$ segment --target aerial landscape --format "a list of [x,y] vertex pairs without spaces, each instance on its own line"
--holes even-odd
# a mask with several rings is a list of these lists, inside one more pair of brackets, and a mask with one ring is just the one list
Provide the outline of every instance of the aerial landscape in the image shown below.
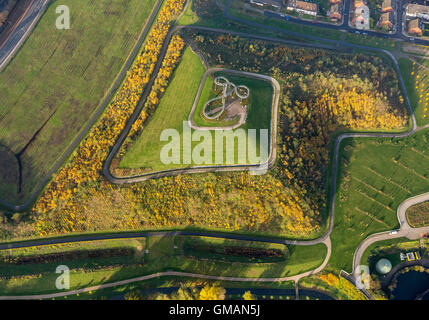
[[[0,0],[0,300],[253,300],[242,307],[206,310],[215,315],[259,315],[259,304],[266,300],[290,304],[297,300],[429,300],[429,0]],[[169,315],[193,315],[194,309],[181,310],[178,304]]]

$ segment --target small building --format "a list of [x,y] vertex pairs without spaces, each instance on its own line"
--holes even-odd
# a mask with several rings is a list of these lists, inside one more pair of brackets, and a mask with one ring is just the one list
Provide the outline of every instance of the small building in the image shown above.
[[265,7],[272,7],[279,10],[282,8],[283,1],[281,0],[250,0],[250,4],[258,6],[262,8]]
[[393,14],[390,12],[386,12],[381,14],[380,19],[378,23],[381,28],[387,28],[389,31],[393,29]]
[[370,28],[370,15],[368,6],[367,6],[361,2],[360,2],[359,6],[355,8],[354,17],[352,21],[357,29],[362,30],[369,30]]
[[390,272],[392,268],[392,264],[391,263],[388,259],[382,258],[376,264],[376,269],[379,274],[386,274]]
[[300,13],[306,14],[308,15],[317,16],[318,8],[317,4],[315,3],[308,2],[297,0],[289,0],[288,4],[287,9],[292,11],[296,11]]
[[416,260],[415,256],[413,252],[409,252],[405,255],[407,255],[407,261],[412,261]]
[[429,21],[429,6],[427,6],[416,4],[407,4],[406,9],[406,14],[407,18],[419,18],[425,21]]
[[393,13],[394,11],[393,7],[392,6],[392,0],[383,0],[381,8],[381,12],[384,13],[389,12]]
[[338,5],[342,4],[342,0],[330,0],[330,5],[334,5],[338,4]]
[[407,31],[410,35],[421,36],[422,34],[423,33],[421,28],[420,27],[420,19],[416,18],[408,21],[407,30]]

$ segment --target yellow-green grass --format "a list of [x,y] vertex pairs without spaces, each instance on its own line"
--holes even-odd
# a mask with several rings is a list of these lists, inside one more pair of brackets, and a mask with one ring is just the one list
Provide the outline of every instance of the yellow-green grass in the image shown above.
[[406,217],[408,222],[411,226],[416,228],[420,227],[427,226],[429,225],[429,201],[427,201],[413,206],[408,209],[406,213]]
[[[180,133],[180,137],[183,138],[183,121],[187,122],[199,87],[205,71],[204,67],[199,57],[188,47],[185,51],[181,61],[174,73],[169,85],[160,101],[159,105],[139,137],[122,159],[120,164],[120,168],[144,168],[155,171],[177,168],[182,168],[195,165],[194,161],[190,164],[165,164],[161,162],[161,151],[169,142],[159,140],[164,129],[173,129]],[[266,129],[270,132],[270,122],[273,90],[269,84],[262,81],[249,78],[237,77],[231,77],[227,74],[223,74],[240,84],[249,85],[253,101],[249,108],[249,112],[246,123],[239,129]],[[234,155],[236,160],[235,164],[248,164],[238,162],[238,148],[234,148]],[[214,131],[210,131],[213,147],[215,144]],[[181,140],[180,149],[182,156],[185,148]],[[199,144],[199,141],[192,141],[192,148]],[[226,144],[224,144],[224,155],[231,150],[226,150]],[[215,151],[212,155],[214,164],[215,156]],[[256,146],[259,153],[259,142]],[[205,98],[206,91],[200,101]]]
[[[109,1],[65,0],[60,3],[56,1],[52,2],[35,29],[16,56],[0,74],[0,144],[5,146],[15,154],[21,153],[23,190],[17,195],[16,188],[11,188],[0,181],[0,193],[2,198],[12,202],[23,202],[62,155],[99,105],[103,97],[107,95],[115,79],[135,45],[154,7],[156,0],[115,0]],[[54,26],[58,15],[55,11],[58,4],[67,5],[71,13],[71,30],[59,30]]]
[[415,114],[418,125],[422,126],[423,125],[429,124],[429,71],[415,62],[405,58],[400,58],[398,62],[403,79]]
[[429,153],[427,147],[429,139],[429,132],[425,130],[405,139],[348,139],[341,145],[339,176],[335,208],[335,224],[331,238],[333,242],[333,252],[330,264],[340,269],[351,271],[353,255],[360,242],[373,233],[395,229],[399,227],[397,216],[397,209],[400,203],[410,197],[426,192],[429,187]]
[[[285,261],[270,263],[248,263],[221,261],[216,260],[188,258],[182,254],[183,250],[178,240],[174,237],[155,236],[150,238],[130,239],[129,247],[139,247],[139,251],[148,249],[148,253],[137,255],[133,257],[113,257],[107,259],[99,258],[88,260],[60,261],[56,263],[34,264],[19,266],[10,266],[7,270],[7,278],[0,279],[0,295],[16,295],[50,293],[58,292],[55,287],[55,281],[58,276],[55,271],[57,265],[64,264],[70,267],[70,290],[136,277],[161,271],[174,270],[202,274],[221,276],[254,277],[252,278],[290,276],[316,268],[323,262],[326,254],[326,247],[322,244],[314,246],[289,246],[290,257]],[[242,246],[248,245],[245,240]]]

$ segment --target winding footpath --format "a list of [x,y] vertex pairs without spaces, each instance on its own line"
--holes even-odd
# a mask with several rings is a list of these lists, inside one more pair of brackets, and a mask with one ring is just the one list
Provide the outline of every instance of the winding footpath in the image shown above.
[[[348,133],[338,136],[335,141],[334,155],[332,165],[332,177],[328,231],[318,239],[308,240],[285,240],[274,238],[210,232],[176,231],[104,234],[105,235],[87,235],[58,239],[46,239],[0,245],[0,250],[4,249],[21,248],[38,245],[68,243],[82,241],[133,238],[151,235],[198,235],[234,239],[280,243],[294,245],[304,245],[308,246],[323,243],[327,248],[327,253],[323,262],[318,268],[298,275],[275,278],[257,278],[227,277],[172,271],[162,272],[126,280],[114,282],[66,292],[59,292],[50,294],[18,296],[4,296],[0,299],[46,299],[78,294],[132,283],[165,276],[176,276],[215,280],[250,282],[298,281],[302,278],[322,271],[329,261],[331,254],[331,244],[330,235],[333,229],[338,168],[339,149],[343,139],[358,138],[405,138],[420,130],[428,127],[417,128],[416,121],[398,64],[396,59],[390,52],[380,49],[329,40],[333,45],[301,43],[299,42],[215,28],[192,26],[175,26],[171,30],[165,42],[152,76],[133,115],[109,155],[103,168],[103,173],[110,182],[119,184],[128,183],[133,183],[146,180],[146,176],[140,176],[120,178],[112,176],[109,169],[112,161],[127,136],[132,125],[139,115],[159,71],[172,35],[179,30],[186,29],[230,34],[242,37],[292,45],[334,50],[338,50],[339,46],[345,49],[352,48],[384,53],[391,59],[398,76],[400,86],[405,98],[406,105],[409,112],[411,123],[411,128],[408,132],[400,133]],[[412,205],[429,199],[429,193],[406,200],[398,209],[398,218],[402,226],[397,234],[392,235],[388,232],[370,236],[360,245],[355,255],[354,264],[359,262],[364,251],[372,243],[382,240],[404,236],[409,237],[418,237],[421,232],[426,231],[429,227],[413,229],[406,223],[405,213],[407,208]],[[243,168],[218,168],[199,168],[197,172],[229,170],[243,170]],[[159,173],[155,178],[176,174],[191,173],[180,168],[181,171],[176,173],[171,171]],[[320,41],[325,41],[326,39],[315,37]],[[273,136],[277,135],[277,131],[273,131]],[[275,160],[275,147],[274,152],[273,162]],[[187,3],[183,12],[186,12]],[[272,108],[277,111],[277,106]],[[283,30],[283,34],[288,32]]]

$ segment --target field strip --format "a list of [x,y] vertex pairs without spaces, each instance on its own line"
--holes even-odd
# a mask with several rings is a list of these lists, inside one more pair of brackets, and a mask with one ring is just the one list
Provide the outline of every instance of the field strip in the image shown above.
[[395,182],[390,179],[385,177],[379,173],[372,169],[368,167],[367,168],[368,170],[374,174],[388,182],[393,185],[397,187],[410,194],[412,194],[412,192],[401,185]]
[[379,223],[384,225],[385,227],[389,228],[390,226],[383,221],[379,219],[378,219],[374,216],[368,212],[361,209],[357,207],[355,207],[355,210],[362,214],[363,214],[369,217],[375,221]]
[[390,200],[394,200],[394,198],[390,195],[389,195],[378,189],[368,184],[362,180],[356,177],[352,176],[352,180],[353,179],[357,181],[370,189],[386,197],[392,199]]
[[399,161],[397,161],[393,159],[391,160],[397,165],[411,172],[416,176],[422,179],[427,181],[428,179],[422,175],[420,174],[414,169],[408,167]]
[[390,211],[394,212],[394,210],[388,206],[377,200],[371,197],[365,193],[360,190],[358,190],[358,193],[362,194],[361,195],[374,202],[386,209],[390,210]]

